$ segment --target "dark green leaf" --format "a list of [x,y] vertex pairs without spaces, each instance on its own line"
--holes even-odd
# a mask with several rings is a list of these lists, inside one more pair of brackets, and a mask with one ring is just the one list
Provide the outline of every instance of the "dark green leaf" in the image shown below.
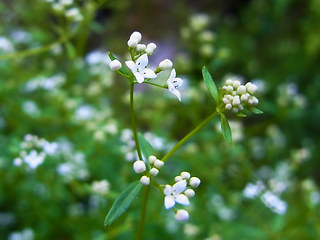
[[138,133],[138,139],[142,154],[144,158],[144,160],[146,164],[148,169],[150,169],[150,165],[148,159],[148,157],[154,154],[154,151],[152,146],[151,145],[145,138],[141,133]]
[[253,107],[252,106],[249,110],[254,113],[257,114],[262,114],[263,112],[263,111],[257,108]]
[[[127,76],[131,75],[130,74],[127,69],[123,66],[118,70],[118,71],[123,74]],[[112,53],[110,52],[108,52],[108,55],[111,60],[111,61],[116,59]]]
[[119,217],[129,208],[133,201],[138,195],[143,187],[139,180],[135,182],[131,183],[118,197],[109,211],[105,219],[104,224],[106,226],[110,225]]
[[217,104],[219,103],[219,99],[218,92],[217,88],[209,72],[205,66],[204,66],[202,70],[203,77],[205,84],[212,95],[214,99]]
[[231,129],[227,120],[224,114],[221,114],[221,129],[224,137],[228,143],[231,143],[232,141],[232,134]]

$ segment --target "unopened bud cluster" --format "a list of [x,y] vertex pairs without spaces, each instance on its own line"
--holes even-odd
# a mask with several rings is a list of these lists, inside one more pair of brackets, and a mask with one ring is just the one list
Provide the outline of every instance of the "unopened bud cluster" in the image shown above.
[[253,106],[257,104],[258,104],[258,100],[254,95],[257,89],[257,86],[250,82],[249,82],[244,85],[241,84],[240,81],[236,80],[228,79],[225,84],[222,88],[223,92],[224,95],[222,100],[225,105],[226,110],[231,110],[236,113],[240,112],[245,108],[243,107]]
[[[153,156],[149,156],[148,160],[150,164],[151,168],[148,173],[140,178],[140,182],[144,185],[149,185],[150,183],[150,177],[154,177],[154,176],[158,175],[160,169],[164,164],[164,162],[158,159],[155,156],[151,155]],[[134,162],[133,167],[134,171],[139,174],[142,173],[146,172],[147,169],[146,166],[145,162],[141,160],[139,160]]]
[[[199,178],[195,177],[191,177],[190,173],[185,171],[179,175],[174,178],[176,183],[174,185],[170,186],[171,185],[166,185],[164,189],[165,199],[164,204],[166,209],[170,209],[170,208],[174,207],[175,203],[177,203],[183,205],[188,205],[190,204],[189,199],[195,196],[195,192],[193,188],[195,188],[199,186],[200,182],[201,182]],[[175,218],[179,221],[184,221],[188,220],[189,216],[189,215],[188,211],[184,210],[177,210],[176,213]]]
[[130,48],[136,50],[137,53],[143,54],[145,53],[150,56],[151,55],[152,55],[157,46],[156,45],[155,43],[150,43],[146,45],[144,44],[140,44],[142,37],[141,33],[137,31],[136,31],[132,33],[127,43],[129,47]]

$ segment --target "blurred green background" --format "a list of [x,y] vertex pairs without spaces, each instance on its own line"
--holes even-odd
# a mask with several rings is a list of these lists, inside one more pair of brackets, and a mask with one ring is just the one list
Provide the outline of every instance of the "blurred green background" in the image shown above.
[[172,157],[159,176],[159,182],[173,184],[173,178],[184,169],[203,180],[189,206],[190,220],[184,224],[175,222],[173,211],[166,211],[163,205],[163,196],[156,190],[151,191],[144,239],[254,240],[258,239],[297,240],[320,239],[320,190],[319,97],[320,87],[320,0],[247,0],[241,1],[201,0],[197,1],[175,0],[129,1],[85,0],[34,0],[30,1],[2,0],[0,6],[0,239],[19,240],[44,239],[134,239],[141,199],[137,199],[128,211],[109,228],[103,228],[104,217],[118,194],[131,182],[138,178],[132,169],[132,161],[135,157],[130,127],[128,82],[108,69],[107,51],[111,51],[122,60],[128,59],[126,42],[133,31],[141,31],[143,43],[154,42],[159,47],[149,60],[155,68],[161,60],[168,58],[173,61],[179,77],[184,79],[181,104],[165,90],[138,85],[135,98],[138,128],[157,150],[157,156],[161,157],[179,140],[213,111],[214,103],[202,80],[201,69],[205,64],[212,74],[216,83],[221,86],[228,77],[239,78],[242,82],[253,81],[259,88],[259,107],[265,114],[241,119],[230,116],[233,133],[233,144],[227,144],[219,131],[218,121],[213,121],[199,134],[192,139]]

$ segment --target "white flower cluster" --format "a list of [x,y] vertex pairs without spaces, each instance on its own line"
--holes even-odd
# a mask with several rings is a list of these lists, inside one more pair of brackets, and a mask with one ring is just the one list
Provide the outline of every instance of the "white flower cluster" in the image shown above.
[[60,0],[56,1],[52,0],[47,0],[48,3],[49,1],[52,5],[53,10],[58,13],[64,13],[66,17],[74,21],[76,21],[78,22],[83,20],[83,16],[82,15],[77,7],[72,7],[73,1],[74,0]]
[[[172,185],[165,185],[164,192],[165,196],[164,203],[166,209],[169,209],[175,206],[175,202],[176,203],[183,205],[188,205],[190,204],[189,199],[195,196],[195,191],[191,188],[197,188],[201,182],[199,178],[195,177],[191,177],[190,173],[185,171],[180,173],[180,175],[175,177],[176,184]],[[189,216],[189,213],[185,210],[178,210],[176,213],[175,218],[179,221],[184,221],[188,220]]]
[[[154,177],[154,176],[158,175],[160,169],[164,164],[164,162],[156,158],[156,157],[152,155],[150,156],[149,156],[148,160],[151,166],[151,168],[148,173],[140,178],[140,182],[144,185],[146,186],[150,184],[150,177]],[[142,173],[146,172],[146,167],[145,162],[141,160],[138,160],[134,162],[133,167],[134,171],[139,174]]]
[[[150,43],[146,45],[140,43],[142,36],[140,32],[135,31],[131,35],[127,43],[129,48],[129,51],[131,56],[131,60],[125,62],[126,66],[130,69],[135,78],[138,83],[142,83],[151,79],[157,78],[157,73],[166,70],[171,70],[170,76],[167,80],[168,90],[173,94],[181,101],[180,93],[178,89],[182,86],[183,80],[180,78],[176,78],[176,72],[173,67],[173,63],[168,58],[160,62],[158,68],[154,71],[148,68],[147,68],[149,60],[148,61],[148,56],[151,56],[156,48],[157,47],[155,43]],[[119,60],[115,59],[109,63],[109,68],[113,71],[117,71],[123,66]]]
[[233,112],[237,113],[241,111],[247,106],[253,106],[257,104],[258,104],[258,100],[254,95],[257,89],[257,86],[250,82],[249,82],[244,85],[241,84],[239,80],[228,79],[223,87],[222,87],[224,95],[223,96],[223,103],[225,104],[225,108],[228,110],[232,110]]
[[108,193],[110,188],[110,183],[106,180],[102,180],[100,181],[94,181],[92,184],[92,191],[95,193],[102,195],[104,195]]
[[20,143],[20,147],[21,149],[20,153],[20,157],[18,157],[13,160],[13,164],[16,166],[20,166],[24,163],[28,165],[30,169],[35,169],[44,162],[45,159],[47,155],[53,155],[57,153],[58,144],[55,142],[51,143],[44,139],[30,134],[26,134],[24,138],[24,141]]

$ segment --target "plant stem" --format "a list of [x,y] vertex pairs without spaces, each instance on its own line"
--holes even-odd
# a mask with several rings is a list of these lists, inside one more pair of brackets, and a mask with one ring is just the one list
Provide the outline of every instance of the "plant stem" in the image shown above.
[[146,186],[144,189],[143,197],[142,201],[142,205],[140,215],[138,226],[137,235],[136,239],[139,240],[143,239],[142,238],[143,233],[144,229],[145,217],[147,208],[147,204],[150,190],[150,186]]
[[174,153],[188,140],[197,133],[205,126],[214,118],[219,114],[217,113],[219,112],[215,111],[195,128],[182,139],[165,155],[162,159],[163,162],[167,161],[171,156]]
[[134,110],[133,101],[134,85],[132,82],[130,85],[130,107],[131,123],[134,139],[138,156],[141,161],[142,159],[142,157],[140,147],[138,140],[136,126]]

